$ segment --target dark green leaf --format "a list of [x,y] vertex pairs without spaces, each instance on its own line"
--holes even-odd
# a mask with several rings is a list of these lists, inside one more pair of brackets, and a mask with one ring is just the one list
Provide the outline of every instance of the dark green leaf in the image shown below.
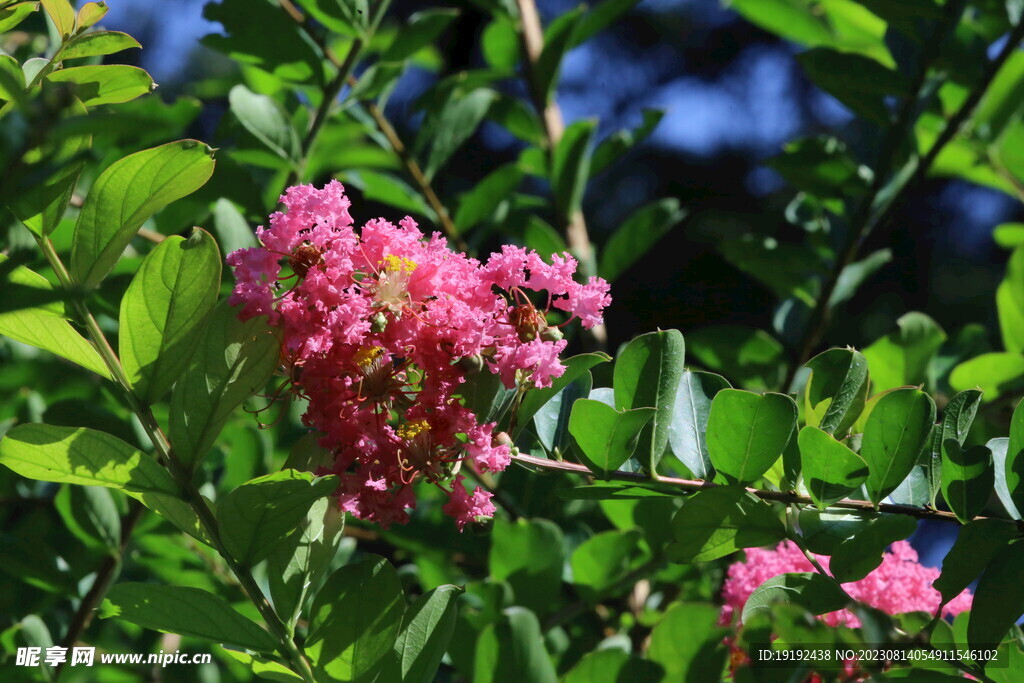
[[657,664],[630,654],[620,649],[607,648],[595,650],[583,656],[577,664],[562,678],[563,683],[613,683],[617,681],[628,681],[632,683],[661,683],[664,679],[664,670]]
[[829,570],[838,581],[845,583],[862,579],[881,564],[884,551],[894,542],[905,539],[917,529],[917,523],[914,518],[904,515],[882,515],[871,520],[852,535],[838,544],[833,550]]
[[534,86],[536,91],[545,104],[550,101],[556,89],[562,60],[567,52],[575,45],[574,34],[580,23],[580,19],[583,14],[582,8],[577,8],[561,14],[553,21],[549,25],[545,31],[543,48],[533,68],[533,76]]
[[863,410],[868,393],[868,362],[862,354],[852,349],[841,349],[835,348],[818,355],[806,364],[812,370],[805,389],[805,417],[807,425],[817,427],[840,438],[844,437]]
[[590,166],[591,176],[598,174],[630,150],[638,146],[647,139],[663,118],[664,111],[655,109],[643,109],[642,114],[642,123],[634,130],[621,130],[609,136],[598,144],[593,153]]
[[539,441],[548,453],[566,453],[570,446],[570,418],[575,402],[579,399],[588,397],[591,392],[593,381],[589,372],[585,372],[565,387],[539,409],[533,418],[534,430]]
[[500,376],[491,372],[488,366],[476,372],[468,374],[464,383],[460,386],[458,394],[462,397],[466,408],[476,415],[478,420],[482,423],[501,421],[516,395],[516,389],[508,389],[501,380]]
[[228,643],[259,651],[272,652],[276,646],[274,639],[259,626],[234,610],[222,598],[197,588],[137,583],[121,583],[112,588],[100,608],[100,618],[116,617],[149,629],[205,639],[220,643]]
[[273,330],[268,328],[265,318],[257,317],[241,323],[236,316],[236,310],[226,304],[222,304],[208,316],[204,331],[189,368],[176,385],[172,395],[170,417],[170,438],[178,457],[188,467],[193,467],[212,445],[228,417],[238,405],[261,389],[277,365],[280,349],[279,341]]
[[811,11],[801,3],[790,0],[733,0],[731,6],[751,22],[786,39],[809,46],[831,43],[833,38],[832,32],[824,16],[820,13]]
[[221,269],[221,257],[214,239],[204,230],[196,228],[188,240],[175,236],[168,237],[147,256],[125,293],[121,303],[119,345],[120,357],[126,373],[144,403],[151,404],[160,399],[184,371],[199,340],[197,328],[214,304],[219,290]]
[[[930,452],[926,454],[928,459],[926,468],[929,482],[929,503],[934,507],[937,493],[942,487],[942,444],[948,439],[955,439],[959,445],[963,444],[982,400],[982,392],[975,390],[965,390],[953,396],[944,408],[942,423],[935,431]],[[922,458],[927,457],[923,453]]]
[[765,389],[775,388],[781,383],[784,370],[785,354],[782,345],[768,333],[758,329],[722,325],[703,328],[689,333],[687,338],[691,354],[704,366],[727,377],[738,386]]
[[773,605],[781,603],[796,604],[813,614],[818,615],[842,609],[849,603],[849,598],[837,583],[829,578],[817,573],[786,573],[770,579],[757,588],[750,596],[744,606],[742,613],[742,621],[747,622],[760,611],[770,609]]
[[570,562],[573,574],[573,582],[582,597],[591,602],[596,602],[606,590],[610,589],[630,568],[630,562],[641,536],[637,530],[623,531],[613,530],[594,535],[582,543],[573,551]]
[[985,569],[975,590],[968,626],[968,640],[972,648],[990,648],[1003,641],[1008,631],[1024,613],[1024,584],[1020,580],[1021,566],[1024,566],[1024,543],[1016,542],[999,551]]
[[381,56],[381,60],[385,62],[403,61],[434,41],[451,23],[458,15],[458,11],[453,9],[431,9],[417,12],[411,15],[400,29],[391,44]]
[[910,473],[924,448],[930,444],[931,432],[936,414],[935,405],[931,398],[920,390],[907,388],[895,390],[884,395],[871,412],[866,425],[860,454],[867,463],[870,473],[866,484],[868,493],[873,502],[878,503],[892,492]]
[[993,489],[994,481],[991,452],[984,446],[975,446],[964,449],[956,439],[951,438],[945,440],[942,445],[942,466],[941,477],[943,497],[961,523],[965,524],[981,513],[987,503]]
[[394,645],[399,633],[405,605],[400,579],[392,566],[383,558],[371,555],[359,563],[343,567],[332,574],[316,596],[310,612],[310,627],[306,650],[312,657],[319,681],[373,681],[390,659],[395,658]]
[[408,212],[425,216],[436,221],[436,215],[417,192],[404,181],[392,175],[361,168],[358,172],[350,172],[345,174],[346,182],[361,190],[367,200],[380,202]]
[[489,108],[496,97],[496,92],[482,88],[473,91],[463,97],[449,101],[442,110],[432,135],[432,143],[425,167],[425,172],[428,178],[432,177],[448,160],[455,151],[472,136],[485,117]]
[[538,519],[530,520],[520,519],[514,522],[507,522],[499,518],[495,520],[488,563],[491,578],[496,581],[507,581],[513,588],[516,604],[524,606],[540,614],[545,614],[553,610],[557,605],[565,556],[562,530],[550,521]]
[[864,482],[868,474],[867,465],[863,459],[847,447],[819,428],[808,425],[801,430],[798,438],[803,476],[809,493],[818,508],[823,510],[831,504],[848,496]]
[[501,167],[484,178],[470,191],[461,195],[454,219],[457,230],[461,233],[471,228],[491,215],[502,201],[508,198],[510,194],[516,190],[522,180],[523,172],[513,163]]
[[75,281],[87,288],[94,288],[110,271],[143,223],[158,210],[202,187],[213,173],[214,165],[211,148],[194,140],[182,140],[139,152],[121,159],[105,169],[93,185],[80,212],[74,236],[70,269]]
[[722,389],[713,398],[707,429],[707,440],[710,459],[719,479],[731,483],[752,483],[767,471],[781,456],[794,430],[798,410],[792,399],[785,395],[772,393],[761,395],[734,389]]
[[685,563],[710,561],[730,554],[741,548],[769,546],[785,538],[785,528],[768,505],[743,489],[736,487],[717,487],[701,491],[688,499],[674,517],[672,523],[675,541],[668,549],[668,555],[673,561]]
[[992,454],[994,469],[994,486],[996,494],[1004,508],[1012,519],[1019,520],[1021,516],[1010,493],[1007,483],[1007,473],[1006,464],[1009,442],[1007,437],[992,438],[986,445]]
[[996,293],[996,301],[1001,333],[1004,346],[1007,351],[1017,353],[1024,353],[1024,247],[1019,247],[1014,250],[1007,265],[1005,277],[999,286]]
[[941,592],[943,604],[947,603],[956,597],[972,583],[990,563],[995,555],[1017,537],[1017,531],[1012,523],[994,519],[984,519],[971,522],[960,529],[953,546],[943,559],[941,575],[933,583],[934,588]]
[[439,666],[454,632],[457,609],[455,600],[464,590],[454,585],[442,585],[424,594],[408,607],[395,647],[399,659],[403,683],[431,683]]
[[698,479],[710,479],[713,474],[707,443],[707,427],[713,398],[720,390],[731,388],[730,384],[721,376],[711,373],[685,370],[680,380],[669,429],[669,442],[672,452],[687,468]]
[[867,526],[876,517],[867,515],[830,512],[821,512],[813,508],[805,508],[799,512],[799,522],[800,532],[805,544],[811,552],[824,555],[830,555],[845,541]]
[[1011,421],[1008,445],[1006,452],[1004,465],[1005,481],[1010,497],[1018,511],[1024,510],[1024,400],[1016,405]]
[[292,123],[291,117],[281,104],[269,96],[254,93],[244,85],[238,83],[230,91],[228,97],[232,113],[247,130],[274,153],[283,159],[294,162],[298,160],[300,153],[300,143],[299,136]]
[[540,389],[532,388],[526,393],[516,411],[518,429],[513,431],[513,437],[518,437],[521,429],[530,423],[537,411],[560,391],[586,373],[596,365],[611,360],[608,355],[600,352],[575,355],[564,361],[565,371],[561,376],[552,380],[552,386]]
[[901,74],[884,66],[873,59],[860,55],[841,52],[826,48],[814,48],[798,56],[797,59],[812,81],[856,113],[880,124],[886,124],[890,115],[883,98],[903,95],[907,88],[907,84]]
[[218,525],[224,546],[235,560],[244,566],[251,566],[263,559],[270,553],[274,546],[295,530],[306,517],[313,502],[329,495],[338,488],[339,480],[334,476],[316,478],[309,473],[292,470],[284,470],[254,479],[240,486],[226,495],[217,506]]
[[720,626],[720,609],[710,604],[676,603],[671,605],[651,632],[648,657],[664,669],[664,677],[657,680],[696,683],[720,679],[728,648],[722,642],[729,630]]
[[553,155],[550,180],[556,204],[563,215],[570,216],[580,208],[589,173],[590,155],[590,146],[596,127],[596,120],[588,119],[575,122],[567,127]]
[[624,347],[616,359],[613,375],[614,396],[617,409],[653,408],[655,412],[650,422],[640,437],[637,457],[648,472],[654,472],[668,445],[668,437],[680,381],[684,370],[685,344],[682,334],[677,330],[659,331],[635,337]]
[[876,272],[893,259],[892,251],[888,249],[879,249],[860,261],[845,266],[841,272],[829,301],[829,306],[833,308],[839,306],[852,298],[861,285]]
[[30,14],[39,8],[38,2],[20,2],[18,3],[10,4],[0,9],[0,33],[5,33],[13,29],[25,19]]
[[77,538],[90,548],[108,553],[117,552],[121,538],[121,525],[117,507],[109,491],[105,487],[68,485],[62,487],[54,500],[55,506],[66,526]]
[[654,247],[657,242],[682,220],[686,213],[677,199],[662,199],[642,207],[627,218],[611,237],[601,251],[599,275],[611,283],[615,281]]
[[474,675],[472,679],[475,683],[519,683],[526,681],[533,683],[554,683],[557,679],[553,665],[544,647],[544,641],[537,618],[531,611],[518,607],[512,607],[503,611],[497,621],[487,626],[480,634],[476,644]]

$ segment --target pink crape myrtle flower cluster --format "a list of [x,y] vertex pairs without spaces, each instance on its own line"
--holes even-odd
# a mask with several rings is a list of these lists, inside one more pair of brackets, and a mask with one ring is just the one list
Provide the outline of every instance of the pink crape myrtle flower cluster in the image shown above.
[[[941,603],[941,595],[931,584],[940,576],[940,570],[923,566],[918,561],[917,553],[908,541],[900,541],[893,544],[878,568],[862,580],[843,584],[843,588],[856,600],[892,615],[921,610],[933,615]],[[723,600],[722,623],[728,624],[738,617],[751,594],[764,582],[781,574],[816,571],[794,542],[784,541],[773,549],[747,549],[745,561],[734,563],[729,567],[722,591]],[[823,615],[819,618],[830,626],[860,627],[860,621],[848,609]],[[973,595],[966,590],[943,607],[943,616],[955,615],[971,609]],[[814,556],[827,571],[829,558],[824,556]]]
[[582,285],[572,280],[578,263],[567,255],[555,255],[549,264],[533,251],[507,245],[484,263],[452,250],[438,233],[426,237],[408,216],[396,225],[382,219],[371,220],[356,231],[343,185],[334,180],[321,189],[306,185],[289,188],[280,200],[286,209],[270,216],[270,227],[256,230],[261,246],[237,251],[227,256],[237,283],[229,303],[242,306],[240,318],[264,316],[283,332],[282,360],[292,392],[309,400],[303,423],[323,433],[320,444],[335,454],[333,472],[340,475],[339,504],[343,510],[383,525],[407,522],[407,509],[416,506],[412,483],[422,478],[447,492],[449,499],[443,509],[463,528],[468,522],[494,514],[491,494],[478,488],[468,491],[459,470],[465,461],[482,472],[502,471],[510,462],[510,440],[493,432],[495,424],[481,424],[456,395],[469,372],[492,372],[507,385],[547,386],[565,371],[558,357],[567,344],[558,328],[546,322],[549,307],[564,311],[588,328],[600,323],[609,300],[607,283],[597,277]]

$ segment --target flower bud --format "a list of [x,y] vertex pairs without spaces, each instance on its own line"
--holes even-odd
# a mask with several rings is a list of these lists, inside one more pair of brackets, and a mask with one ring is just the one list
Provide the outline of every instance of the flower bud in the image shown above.
[[458,367],[465,372],[471,374],[477,373],[483,370],[485,366],[485,362],[480,353],[460,358],[457,362]]
[[371,333],[380,333],[384,331],[387,325],[387,318],[383,312],[378,312],[370,318],[371,326]]
[[564,336],[560,329],[556,327],[547,327],[540,333],[540,337],[543,341],[550,342],[556,342],[562,340]]

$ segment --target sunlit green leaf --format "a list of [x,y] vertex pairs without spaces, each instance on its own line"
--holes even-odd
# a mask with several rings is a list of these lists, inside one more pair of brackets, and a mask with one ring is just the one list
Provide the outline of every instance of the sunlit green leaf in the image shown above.
[[866,425],[860,454],[867,463],[870,473],[866,484],[868,493],[873,502],[879,502],[892,492],[909,474],[922,451],[930,443],[931,433],[936,415],[935,405],[931,398],[919,389],[896,389],[882,397],[872,411]]
[[797,417],[797,407],[791,398],[785,395],[772,393],[761,395],[734,389],[723,389],[716,394],[712,402],[707,431],[707,440],[710,459],[717,473],[716,479],[732,483],[750,483],[755,481],[779,459],[791,437]]
[[785,538],[786,530],[769,505],[739,487],[719,487],[701,491],[688,498],[672,520],[672,525],[675,541],[667,550],[669,558],[676,562],[704,562],[724,557],[742,548],[770,546]]

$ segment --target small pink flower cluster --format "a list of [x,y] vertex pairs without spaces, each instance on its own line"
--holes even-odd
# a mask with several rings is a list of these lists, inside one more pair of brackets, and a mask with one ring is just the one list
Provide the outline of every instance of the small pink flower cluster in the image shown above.
[[[407,509],[416,505],[411,483],[421,476],[450,495],[444,510],[463,528],[467,522],[494,514],[491,494],[478,488],[469,493],[458,473],[465,459],[481,471],[501,471],[510,463],[510,449],[492,434],[495,424],[481,424],[456,395],[469,372],[493,372],[510,388],[517,382],[544,388],[565,371],[558,357],[567,344],[558,328],[547,323],[547,308],[563,309],[589,328],[601,322],[603,309],[610,303],[607,283],[597,277],[582,285],[573,280],[577,264],[569,255],[554,256],[550,265],[534,252],[510,245],[483,263],[451,250],[438,232],[427,238],[408,216],[396,226],[382,219],[371,220],[356,232],[342,184],[334,180],[320,190],[310,186],[290,187],[281,199],[287,211],[272,214],[269,229],[257,229],[261,247],[238,250],[227,257],[237,281],[230,303],[243,305],[240,318],[267,315],[271,324],[284,330],[282,356],[293,392],[309,400],[304,423],[324,433],[320,444],[337,455],[333,469],[342,479],[339,498],[341,509],[382,524],[407,522]],[[530,298],[543,290],[547,306],[539,311]]]
[[[856,600],[892,615],[915,611],[923,611],[933,614],[941,603],[941,594],[931,586],[941,573],[938,569],[921,566],[917,553],[907,540],[892,544],[890,551],[884,554],[881,565],[864,579],[843,584],[843,588]],[[725,603],[722,613],[722,621],[727,624],[740,614],[748,598],[764,582],[781,574],[816,571],[812,565],[793,542],[785,541],[773,549],[748,549],[745,562],[736,562],[729,567],[722,591]],[[861,622],[848,609],[823,615],[819,618],[830,626],[859,627]],[[942,608],[945,616],[958,614],[971,608],[973,595],[966,590]],[[821,565],[827,570],[829,557],[815,556]]]

